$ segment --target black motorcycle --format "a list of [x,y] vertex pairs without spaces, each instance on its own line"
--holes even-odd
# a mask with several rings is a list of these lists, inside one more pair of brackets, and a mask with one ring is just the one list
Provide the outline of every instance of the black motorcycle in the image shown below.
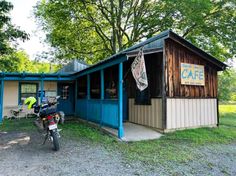
[[59,96],[54,99],[56,100],[47,101],[40,105],[34,105],[34,113],[38,114],[37,115],[37,119],[34,122],[34,124],[38,127],[39,131],[44,133],[45,134],[45,138],[43,144],[45,144],[47,140],[51,141],[53,144],[53,149],[57,152],[60,148],[59,142],[60,134],[59,135],[60,130],[58,129],[58,125],[59,123],[63,124],[64,122],[64,116],[65,116],[64,112],[60,111],[57,111],[57,109],[58,99],[60,98]]

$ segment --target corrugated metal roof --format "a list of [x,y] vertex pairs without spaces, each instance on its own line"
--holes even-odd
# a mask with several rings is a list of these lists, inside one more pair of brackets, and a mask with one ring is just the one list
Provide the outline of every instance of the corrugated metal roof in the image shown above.
[[78,72],[85,69],[89,67],[89,65],[84,62],[80,60],[75,59],[73,60],[58,71],[57,73],[66,73],[70,74]]

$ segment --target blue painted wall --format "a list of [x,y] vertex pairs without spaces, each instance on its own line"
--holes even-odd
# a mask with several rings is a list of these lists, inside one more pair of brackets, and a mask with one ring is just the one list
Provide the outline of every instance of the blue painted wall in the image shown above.
[[84,99],[77,99],[76,114],[79,118],[97,123],[105,126],[109,126],[114,128],[118,128],[118,100],[108,100]]
[[85,120],[87,119],[87,101],[89,100],[85,99],[77,99],[77,102],[75,112],[76,116],[77,116]]
[[102,105],[102,124],[105,125],[115,128],[118,128],[118,100],[103,100]]
[[101,115],[101,111],[100,104],[101,100],[100,100],[91,99],[87,100],[87,106],[88,104],[87,113],[87,120],[98,123],[100,122]]

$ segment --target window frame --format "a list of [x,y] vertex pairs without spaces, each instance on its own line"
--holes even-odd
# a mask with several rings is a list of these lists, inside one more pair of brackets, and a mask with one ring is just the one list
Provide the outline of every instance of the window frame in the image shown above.
[[64,85],[62,85],[61,94],[62,95],[60,95],[62,100],[69,100],[70,98],[70,85],[66,84]]
[[[22,104],[22,97],[25,97],[21,95],[24,94],[35,94],[35,97],[38,102],[38,96],[39,98],[38,93],[39,93],[38,90],[39,84],[34,82],[35,83],[27,82],[19,82],[19,93],[18,100],[18,104]],[[22,93],[22,85],[36,85],[36,92],[34,93],[32,92]]]
[[[90,93],[90,99],[93,99],[97,100],[101,99],[101,75],[100,71],[96,71],[91,73],[90,74],[90,91],[89,89]],[[98,94],[97,92],[91,92],[94,90],[98,90]],[[97,77],[97,81],[96,79]],[[99,84],[96,84],[97,83]]]
[[[105,68],[104,71],[104,99],[107,100],[118,100],[119,83],[119,65],[115,64],[117,65],[114,65],[110,67]],[[115,89],[115,91],[114,95],[111,96],[108,91],[110,89],[113,81],[114,85],[113,89]]]
[[[75,98],[80,99],[87,99],[88,94],[86,93],[88,93],[87,90],[87,81],[88,83],[87,75],[82,75],[84,76],[79,77],[76,79],[77,83],[78,87],[77,85],[77,91],[76,89],[77,93],[77,97]],[[80,95],[80,93],[84,93],[84,96]],[[82,88],[86,90],[81,91]],[[85,83],[86,84],[81,84],[81,83]]]

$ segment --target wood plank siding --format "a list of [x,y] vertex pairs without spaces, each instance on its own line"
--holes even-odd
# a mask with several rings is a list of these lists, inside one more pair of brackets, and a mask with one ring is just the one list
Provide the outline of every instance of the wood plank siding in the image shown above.
[[[185,97],[194,98],[216,98],[217,96],[217,69],[209,62],[203,59],[199,56],[180,44],[168,38],[165,42],[165,52],[167,65],[166,72],[166,93],[167,97],[177,97],[187,98]],[[181,69],[180,67],[181,63],[187,63],[191,64],[204,65],[205,75],[205,86],[183,85],[181,85],[181,77],[180,73]]]

